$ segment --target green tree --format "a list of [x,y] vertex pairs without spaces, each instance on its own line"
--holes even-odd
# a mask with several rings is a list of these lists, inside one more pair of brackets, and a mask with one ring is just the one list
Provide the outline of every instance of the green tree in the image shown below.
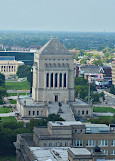
[[101,60],[94,60],[93,63],[94,65],[99,66],[103,66],[103,64]]
[[110,93],[114,94],[115,96],[115,88],[113,84],[110,88]]
[[28,77],[29,73],[30,75],[31,70],[31,66],[25,65],[20,65],[22,66],[18,66],[17,73],[18,77]]
[[75,85],[87,85],[88,81],[84,78],[80,77],[76,77],[78,78],[75,78]]

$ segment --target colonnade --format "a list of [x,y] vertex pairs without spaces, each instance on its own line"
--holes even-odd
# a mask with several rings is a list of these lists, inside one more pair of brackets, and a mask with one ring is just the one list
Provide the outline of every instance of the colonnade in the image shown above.
[[67,88],[68,78],[67,77],[67,73],[46,73],[46,88]]
[[4,65],[0,66],[0,72],[16,72],[16,66],[10,65]]

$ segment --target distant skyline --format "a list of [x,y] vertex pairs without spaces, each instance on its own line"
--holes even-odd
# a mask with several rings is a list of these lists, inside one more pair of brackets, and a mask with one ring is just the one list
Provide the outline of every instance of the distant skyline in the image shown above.
[[88,32],[115,32],[115,0],[9,0],[11,1],[5,0],[0,0],[0,30],[24,30],[51,31],[67,31]]

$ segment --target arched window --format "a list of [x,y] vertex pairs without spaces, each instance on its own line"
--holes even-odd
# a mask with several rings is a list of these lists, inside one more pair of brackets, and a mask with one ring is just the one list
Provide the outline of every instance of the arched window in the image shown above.
[[46,76],[46,87],[49,87],[49,73],[47,73]]
[[55,87],[57,87],[57,82],[58,76],[56,72],[55,77]]
[[64,87],[66,87],[66,72],[64,75]]
[[60,73],[59,85],[59,87],[62,87],[62,73]]
[[51,87],[53,87],[53,73],[51,73]]

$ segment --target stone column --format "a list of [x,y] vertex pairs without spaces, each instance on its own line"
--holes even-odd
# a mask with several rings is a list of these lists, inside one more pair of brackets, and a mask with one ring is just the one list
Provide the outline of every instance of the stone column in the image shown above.
[[64,88],[64,73],[62,73],[62,88]]
[[48,88],[47,87],[47,72],[45,73],[44,84],[44,89]]
[[51,73],[49,71],[49,88],[51,88]]
[[57,87],[59,90],[59,73],[57,73]]
[[55,88],[55,73],[53,73],[53,88]]
[[66,87],[68,90],[68,73],[66,73]]

